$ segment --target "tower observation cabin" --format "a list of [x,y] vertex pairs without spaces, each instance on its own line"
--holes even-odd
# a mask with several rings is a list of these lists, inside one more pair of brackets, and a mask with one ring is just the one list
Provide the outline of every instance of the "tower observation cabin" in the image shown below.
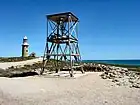
[[69,12],[64,12],[66,13],[62,13],[49,15],[46,16],[47,20],[47,37],[45,49],[43,59],[43,67],[41,73],[41,75],[44,71],[46,67],[48,71],[47,65],[53,58],[53,67],[49,69],[53,69],[57,72],[58,72],[65,69],[69,70],[70,76],[72,77],[74,73],[74,70],[76,70],[76,68],[80,68],[81,72],[84,73],[84,72],[81,65],[81,58],[78,41],[78,24],[79,20],[73,13]]

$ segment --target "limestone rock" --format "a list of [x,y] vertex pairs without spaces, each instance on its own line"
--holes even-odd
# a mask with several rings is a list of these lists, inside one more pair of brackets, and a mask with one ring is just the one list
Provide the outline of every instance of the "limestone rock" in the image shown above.
[[140,84],[134,83],[132,86],[132,87],[139,88],[140,88]]

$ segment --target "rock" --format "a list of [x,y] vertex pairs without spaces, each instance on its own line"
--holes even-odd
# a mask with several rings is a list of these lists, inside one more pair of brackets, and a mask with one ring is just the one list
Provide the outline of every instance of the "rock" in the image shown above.
[[120,83],[118,83],[115,85],[122,86],[122,84]]
[[84,63],[83,65],[86,66],[88,64]]
[[109,79],[114,79],[115,77],[108,76]]
[[107,75],[108,75],[108,72],[107,71],[103,72]]
[[119,79],[117,78],[115,78],[111,81],[114,82],[119,82]]
[[136,78],[132,77],[129,77],[130,80],[131,78],[131,80]]
[[109,76],[115,78],[115,75],[112,73],[110,73]]
[[113,74],[116,75],[117,75],[117,71],[113,71]]
[[104,73],[100,75],[102,78],[103,79],[107,79],[107,77],[105,73]]
[[135,72],[131,71],[127,71],[129,70],[126,68],[117,67],[113,66],[98,65],[94,66],[98,69],[95,71],[103,71],[105,72],[101,75],[100,75],[102,79],[112,79],[112,82],[116,83],[118,86],[128,86],[138,88],[140,88],[140,73]]
[[139,88],[140,88],[140,84],[136,84],[136,83],[132,85],[132,87]]
[[122,68],[123,71],[128,72],[128,68]]
[[96,67],[97,69],[97,71],[102,71],[102,68],[100,67]]
[[140,72],[135,73],[138,75],[140,75]]
[[119,75],[118,78],[123,78],[123,76],[121,75]]
[[129,79],[130,84],[131,83],[134,83],[135,81],[131,79]]
[[138,78],[136,82],[138,84],[140,84],[140,78]]
[[14,69],[16,67],[12,66],[10,67],[7,68],[9,69]]
[[106,76],[102,76],[101,75],[102,79],[107,79],[107,77]]
[[127,76],[129,76],[131,74],[128,72],[124,74]]
[[14,67],[17,69],[22,68],[24,66],[18,65]]
[[122,74],[124,74],[126,72],[122,70],[122,71],[119,72]]

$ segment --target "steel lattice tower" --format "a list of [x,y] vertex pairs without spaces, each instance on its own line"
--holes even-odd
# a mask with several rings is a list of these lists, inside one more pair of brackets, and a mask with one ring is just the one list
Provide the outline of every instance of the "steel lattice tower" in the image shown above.
[[[70,12],[65,12],[67,13],[62,13],[50,15],[45,16],[47,17],[47,38],[46,45],[44,53],[43,62],[43,67],[41,73],[41,75],[44,71],[45,66],[47,66],[47,61],[48,63],[50,59],[55,59],[53,69],[54,67],[57,73],[60,69],[64,69],[65,68],[69,70],[71,78],[73,75],[73,71],[76,66],[74,65],[77,64],[77,67],[80,67],[80,63],[81,59],[78,42],[78,24],[79,20],[75,15]],[[84,73],[83,69],[81,68],[82,73]]]

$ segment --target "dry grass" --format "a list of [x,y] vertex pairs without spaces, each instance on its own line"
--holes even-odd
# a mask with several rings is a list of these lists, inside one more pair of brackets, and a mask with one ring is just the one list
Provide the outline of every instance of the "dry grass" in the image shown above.
[[0,62],[15,62],[29,60],[36,58],[34,57],[24,57],[26,58],[20,57],[0,57]]

